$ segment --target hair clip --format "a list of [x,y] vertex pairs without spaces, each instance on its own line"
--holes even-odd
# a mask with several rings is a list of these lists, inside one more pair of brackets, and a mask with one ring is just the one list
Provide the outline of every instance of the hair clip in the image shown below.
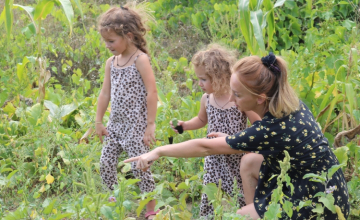
[[271,52],[270,51],[269,55],[266,56],[261,58],[262,63],[267,67],[274,73],[276,74],[277,73],[281,73],[281,72],[280,68],[275,65],[276,63],[276,56]]

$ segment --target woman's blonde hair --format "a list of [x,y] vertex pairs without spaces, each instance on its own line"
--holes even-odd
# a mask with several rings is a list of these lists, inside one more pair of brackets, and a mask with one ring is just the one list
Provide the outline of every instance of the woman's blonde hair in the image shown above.
[[236,52],[228,49],[218,44],[209,44],[206,49],[197,52],[192,58],[191,62],[195,67],[204,66],[206,75],[210,78],[213,90],[215,95],[221,95],[230,92],[230,86],[229,86],[231,74],[231,66],[235,63],[236,59]]
[[276,56],[276,60],[273,66],[276,70],[271,70],[263,64],[261,59],[257,56],[251,56],[240,59],[233,67],[233,73],[236,74],[240,82],[244,85],[247,90],[254,95],[260,96],[260,94],[265,94],[267,97],[268,110],[274,117],[279,118],[286,116],[299,109],[299,100],[296,94],[290,85],[287,78],[287,66],[285,61],[280,57]]
[[146,20],[154,20],[149,10],[146,2],[139,4],[137,4],[135,0],[123,6],[117,7],[113,7],[108,10],[99,17],[98,22],[98,29],[100,33],[104,31],[114,31],[118,36],[124,37],[128,32],[132,33],[134,37],[131,41],[138,48],[145,53],[149,54],[146,41],[145,36],[147,30],[144,24]]

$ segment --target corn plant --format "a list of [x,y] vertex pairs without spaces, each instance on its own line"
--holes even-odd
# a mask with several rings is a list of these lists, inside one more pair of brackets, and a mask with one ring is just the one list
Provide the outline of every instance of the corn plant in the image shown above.
[[[13,4],[13,0],[5,0],[5,6],[3,11],[0,17],[0,23],[5,22],[7,33],[7,39],[10,40],[13,22],[13,10],[18,8],[23,10],[30,16],[31,22],[27,27],[37,39],[37,59],[39,71],[38,81],[39,83],[39,98],[38,102],[41,103],[45,96],[45,86],[50,77],[50,73],[47,69],[47,63],[45,57],[42,56],[42,23],[50,13],[55,5],[62,7],[63,11],[67,18],[69,22],[70,30],[70,35],[72,30],[72,21],[74,17],[74,12],[70,0],[43,0],[39,1],[35,7]],[[81,8],[79,0],[74,0],[80,9]]]
[[[273,38],[275,31],[275,20],[274,9],[283,5],[286,0],[279,0],[274,4],[269,0],[239,0],[240,24],[240,28],[243,35],[247,44],[247,47],[252,55],[260,55],[264,56],[270,48],[275,49],[275,45],[273,42]],[[267,48],[264,39],[267,33]],[[264,28],[267,27],[267,29]]]

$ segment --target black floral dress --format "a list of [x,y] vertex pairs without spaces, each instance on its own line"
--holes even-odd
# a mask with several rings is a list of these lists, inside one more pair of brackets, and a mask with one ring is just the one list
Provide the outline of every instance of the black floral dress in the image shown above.
[[[265,157],[259,172],[259,179],[255,194],[254,201],[255,208],[260,217],[263,218],[271,199],[272,190],[277,187],[277,181],[275,177],[269,180],[273,175],[280,174],[280,168],[278,160],[283,160],[284,156],[283,150],[287,150],[291,158],[291,167],[288,172],[295,190],[292,196],[290,189],[285,186],[283,188],[284,193],[294,205],[292,219],[316,219],[316,214],[311,211],[314,208],[310,206],[301,208],[298,212],[296,209],[300,201],[311,200],[313,205],[318,202],[318,197],[314,198],[314,195],[319,192],[326,192],[326,188],[335,187],[335,190],[332,192],[335,199],[335,205],[339,206],[346,219],[349,214],[349,200],[347,186],[341,168],[336,172],[328,183],[326,187],[321,183],[311,181],[302,177],[306,174],[311,173],[320,174],[338,163],[337,159],[330,148],[327,140],[322,133],[312,114],[305,104],[300,101],[300,109],[297,111],[285,117],[278,119],[267,112],[261,122],[257,121],[250,127],[239,133],[227,137],[226,140],[231,148],[261,154]],[[322,217],[327,220],[338,219],[337,215],[326,208]],[[281,219],[290,219],[285,213]]]

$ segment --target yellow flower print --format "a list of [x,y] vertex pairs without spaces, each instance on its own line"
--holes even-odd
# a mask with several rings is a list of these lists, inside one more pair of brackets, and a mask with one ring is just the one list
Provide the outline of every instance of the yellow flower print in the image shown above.
[[256,131],[260,131],[260,128],[258,127],[257,126]]
[[301,140],[298,138],[296,138],[296,142],[299,143],[301,143]]
[[252,140],[256,137],[253,136],[248,137],[251,139],[249,140]]
[[262,146],[258,146],[257,148],[258,150],[262,150]]
[[291,147],[289,146],[285,146],[285,149],[289,150]]
[[247,147],[247,143],[243,142],[241,144],[242,147]]
[[273,151],[274,151],[274,147],[270,147],[270,150]]
[[274,132],[271,132],[272,137],[273,136],[277,134],[277,133],[273,131]]
[[281,126],[281,129],[286,129],[286,126]]
[[291,129],[291,130],[295,132],[297,129],[294,125]]
[[244,136],[245,134],[245,132],[241,132],[239,136],[240,137]]
[[267,136],[265,133],[264,138],[268,138],[268,134]]
[[306,163],[306,161],[302,161],[299,163],[304,164]]
[[266,142],[263,143],[266,145],[268,145],[270,143],[266,141]]

